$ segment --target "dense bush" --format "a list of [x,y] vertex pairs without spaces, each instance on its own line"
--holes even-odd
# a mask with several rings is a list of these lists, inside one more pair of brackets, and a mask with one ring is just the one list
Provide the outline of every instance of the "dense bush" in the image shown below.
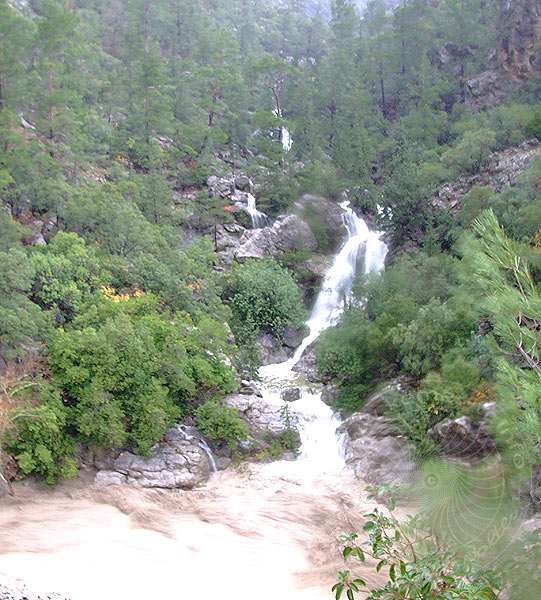
[[249,432],[248,426],[239,418],[237,409],[222,405],[218,400],[209,400],[199,407],[196,411],[196,419],[198,427],[204,435],[214,442],[219,443],[226,443],[231,450],[235,450],[239,440],[246,440]]
[[281,334],[287,325],[301,325],[306,314],[301,302],[300,291],[291,273],[272,259],[252,260],[233,268],[228,275],[224,284],[224,297],[229,303],[233,316],[231,323],[234,332],[240,341],[245,340],[260,331],[269,331],[277,335]]

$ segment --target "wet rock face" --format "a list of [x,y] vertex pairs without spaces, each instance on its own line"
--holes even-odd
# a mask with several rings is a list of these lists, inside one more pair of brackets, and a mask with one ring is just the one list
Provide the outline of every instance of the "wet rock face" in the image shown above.
[[281,395],[282,399],[287,402],[293,402],[299,400],[301,397],[301,392],[300,388],[289,388],[285,390],[284,390]]
[[2,474],[0,472],[0,498],[7,496],[10,492],[9,486],[6,480]]
[[221,399],[224,405],[237,409],[238,415],[248,426],[250,433],[248,440],[239,443],[239,448],[247,454],[255,454],[268,449],[269,445],[277,442],[285,447],[291,448],[292,440],[296,447],[300,446],[300,437],[298,432],[287,416],[283,406],[270,403],[257,395],[250,396],[239,394],[230,394]]
[[185,434],[177,428],[172,428],[165,433],[164,441],[156,443],[152,450],[152,456],[148,459],[125,451],[114,461],[114,470],[98,471],[94,483],[101,486],[118,485],[126,483],[145,488],[191,489],[207,481],[210,476],[211,468],[208,456],[203,449],[199,446],[197,438],[187,440]]
[[316,341],[306,349],[301,358],[293,368],[292,371],[300,373],[304,373],[307,380],[313,383],[322,383],[322,377],[318,370],[315,348],[317,341]]
[[347,433],[345,452],[346,463],[352,467],[355,473],[369,483],[375,485],[382,483],[399,483],[410,480],[416,469],[416,465],[412,457],[412,449],[404,437],[397,434],[389,419],[368,414],[355,413],[340,426],[338,433]]

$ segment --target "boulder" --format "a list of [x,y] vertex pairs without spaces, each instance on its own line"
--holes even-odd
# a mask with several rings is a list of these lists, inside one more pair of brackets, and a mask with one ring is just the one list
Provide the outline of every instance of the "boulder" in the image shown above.
[[277,439],[279,439],[290,429],[284,416],[283,406],[267,402],[262,398],[256,395],[250,396],[238,394],[229,394],[222,399],[222,403],[226,406],[237,409],[240,418],[248,425],[251,435],[255,437],[265,436]]
[[301,343],[308,332],[308,328],[304,326],[300,327],[290,326],[286,326],[281,336],[284,345],[291,349],[296,349]]
[[76,458],[81,466],[84,468],[94,468],[100,470],[112,470],[114,467],[114,463],[120,451],[104,448],[92,449],[87,446],[80,445],[76,449]]
[[301,219],[296,215],[289,215],[278,218],[271,227],[247,230],[243,233],[234,257],[241,262],[250,258],[263,258],[271,256],[277,258],[281,257],[285,253],[303,251],[314,251],[317,247],[317,242],[314,235],[306,222]]
[[304,373],[308,381],[315,383],[321,383],[322,379],[317,366],[317,360],[315,352],[315,342],[306,349],[301,358],[294,366],[292,370],[299,373]]
[[252,382],[247,381],[245,380],[241,380],[241,386],[239,390],[238,391],[239,394],[246,395],[256,395],[261,397],[262,393],[257,389],[253,386]]
[[209,196],[224,198],[231,196],[235,189],[234,178],[220,177],[213,175],[207,179],[207,183],[208,191]]
[[254,187],[252,182],[248,176],[244,175],[240,175],[235,178],[235,184],[236,188],[241,190],[244,191],[252,192],[252,191]]
[[346,237],[347,233],[344,224],[343,216],[344,212],[337,202],[332,201],[322,197],[305,194],[297,201],[296,206],[299,211],[300,216],[309,220],[310,217],[318,219],[322,226],[324,227],[333,248],[336,250]]
[[339,391],[337,386],[333,384],[328,384],[323,387],[321,394],[321,399],[324,403],[332,408],[334,408],[336,404],[338,392]]
[[1,573],[0,574],[0,600],[68,600],[67,597],[55,592],[45,592],[30,588],[22,580],[13,578]]
[[261,365],[265,365],[278,363],[286,361],[292,353],[290,349],[284,347],[276,337],[269,333],[265,333],[259,335],[255,343]]
[[315,251],[317,248],[317,241],[312,231],[306,222],[296,215],[289,215],[279,220],[273,225],[274,241],[276,248],[283,253],[303,251]]
[[293,402],[300,399],[301,397],[301,392],[300,388],[288,388],[284,390],[283,390],[281,394],[282,399],[287,402]]
[[177,426],[168,430],[165,434],[164,441],[155,444],[152,449],[152,454],[150,458],[146,458],[127,452],[122,453],[114,462],[114,471],[100,471],[96,476],[95,485],[112,485],[126,483],[145,488],[191,489],[205,482],[209,479],[211,471],[211,464],[208,454],[200,445],[200,437],[197,437]]
[[352,467],[356,475],[362,478],[369,483],[376,485],[382,483],[400,483],[410,480],[416,469],[416,465],[413,459],[412,449],[405,437],[398,434],[389,419],[364,413],[355,413],[339,427],[338,432],[347,434],[345,449],[345,462]]
[[445,454],[453,456],[463,456],[469,459],[480,459],[497,451],[497,445],[494,439],[488,431],[490,418],[496,403],[490,402],[484,404],[482,408],[483,416],[479,419],[473,419],[467,416],[463,416],[453,419],[447,419],[437,424],[428,431],[430,438],[439,445]]
[[236,250],[239,245],[241,237],[246,230],[246,228],[236,223],[227,224],[216,226],[216,234],[215,243],[217,252],[222,265],[228,265],[232,263],[235,258],[235,254]]
[[300,267],[305,269],[312,278],[316,281],[322,280],[332,264],[332,257],[320,255],[312,255],[303,262],[301,263]]
[[238,243],[234,253],[234,258],[241,263],[248,259],[254,258],[259,259],[270,257],[276,257],[281,254],[277,249],[275,245],[273,232],[271,227],[264,227],[266,228],[247,230],[245,231]]

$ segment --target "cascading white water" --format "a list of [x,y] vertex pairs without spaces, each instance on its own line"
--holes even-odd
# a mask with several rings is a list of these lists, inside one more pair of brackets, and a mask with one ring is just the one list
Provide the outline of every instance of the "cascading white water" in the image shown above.
[[256,199],[252,194],[248,193],[246,195],[247,199],[247,203],[246,210],[250,216],[252,221],[252,228],[261,228],[265,226],[268,218],[266,214],[260,211],[256,207]]
[[200,432],[195,428],[190,427],[185,425],[177,424],[176,426],[177,430],[185,437],[183,438],[189,441],[193,440],[197,440],[197,445],[205,452],[208,458],[210,468],[213,473],[217,472],[217,466],[213,455],[211,450],[205,441],[201,436]]
[[289,130],[285,127],[282,127],[281,131],[282,139],[282,145],[285,151],[287,152],[291,150],[292,144],[293,143],[291,137]]
[[[379,272],[384,268],[387,247],[381,239],[381,233],[370,231],[363,219],[359,218],[349,206],[349,201],[344,201],[340,206],[343,210],[343,221],[348,233],[348,238],[336,256],[325,277],[311,314],[306,324],[309,328],[309,332],[295,352],[292,358],[285,362],[261,367],[259,373],[261,380],[259,387],[265,398],[272,403],[281,402],[280,391],[288,387],[300,387],[295,383],[296,375],[292,368],[298,363],[307,347],[315,341],[323,331],[335,323],[342,314],[352,295],[352,284],[360,258],[364,258],[364,273]],[[301,387],[301,399],[286,404],[296,417],[301,438],[300,458],[313,465],[321,471],[339,471],[344,465],[341,440],[336,438],[336,430],[340,422],[330,408],[321,401],[321,393],[309,387]]]

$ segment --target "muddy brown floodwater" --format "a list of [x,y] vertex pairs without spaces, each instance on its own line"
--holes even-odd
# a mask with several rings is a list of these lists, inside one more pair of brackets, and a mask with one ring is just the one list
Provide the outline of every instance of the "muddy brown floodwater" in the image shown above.
[[[61,592],[74,600],[149,600],[160,598],[256,597],[260,600],[329,599],[337,571],[343,567],[338,535],[362,529],[362,515],[375,505],[367,501],[363,483],[350,475],[320,476],[304,472],[299,463],[276,462],[217,473],[205,488],[192,491],[150,491],[128,487],[94,488],[83,480],[50,491],[29,483],[16,485],[16,497],[0,500],[0,571],[25,580],[36,590]],[[370,583],[375,583],[373,567],[360,565],[356,572]]]

